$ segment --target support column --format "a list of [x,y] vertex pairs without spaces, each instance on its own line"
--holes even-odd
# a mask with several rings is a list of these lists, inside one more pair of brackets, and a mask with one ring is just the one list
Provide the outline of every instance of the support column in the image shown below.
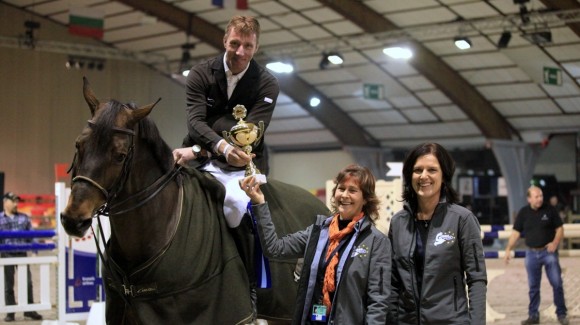
[[526,195],[541,150],[539,145],[532,145],[518,141],[500,140],[490,140],[491,146],[502,173],[505,180],[508,194],[508,199],[509,221],[513,224],[518,211],[527,204]]

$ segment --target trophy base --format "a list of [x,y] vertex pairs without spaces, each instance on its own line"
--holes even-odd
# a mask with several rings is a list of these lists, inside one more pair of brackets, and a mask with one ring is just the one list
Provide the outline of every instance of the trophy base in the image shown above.
[[266,175],[262,174],[253,174],[255,175],[250,175],[245,177],[254,177],[255,181],[259,184],[263,184],[267,183],[267,180]]

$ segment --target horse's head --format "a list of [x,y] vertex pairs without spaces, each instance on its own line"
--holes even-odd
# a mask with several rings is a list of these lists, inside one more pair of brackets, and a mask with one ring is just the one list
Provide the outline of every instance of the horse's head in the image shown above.
[[90,109],[92,117],[75,142],[76,152],[71,168],[72,176],[71,193],[66,207],[61,214],[61,222],[66,232],[72,236],[82,237],[91,224],[92,217],[102,209],[116,197],[122,189],[127,178],[132,158],[138,123],[149,115],[156,103],[140,107],[122,104],[114,100],[104,103],[99,102],[89,85],[88,80],[84,78],[83,91],[85,99]]

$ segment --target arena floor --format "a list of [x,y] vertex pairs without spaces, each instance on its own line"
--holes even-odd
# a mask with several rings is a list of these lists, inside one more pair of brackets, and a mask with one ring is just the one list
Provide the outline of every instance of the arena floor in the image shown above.
[[[522,319],[527,318],[527,306],[528,302],[527,291],[527,280],[522,258],[512,260],[507,267],[502,259],[486,259],[488,274],[488,311],[487,324],[504,325],[518,325]],[[561,257],[565,287],[565,293],[570,321],[570,324],[580,324],[580,257]],[[554,307],[552,303],[552,293],[550,285],[544,275],[542,285],[541,324],[558,324],[554,312]],[[15,322],[9,324],[22,325],[46,325],[52,322],[34,321],[24,320],[22,313],[17,313]],[[45,320],[56,320],[57,310],[55,306],[51,311],[40,311]],[[38,272],[33,269],[33,276],[38,283]],[[0,323],[4,324],[3,319],[5,315],[1,315]],[[85,325],[85,322],[76,322],[80,325]]]

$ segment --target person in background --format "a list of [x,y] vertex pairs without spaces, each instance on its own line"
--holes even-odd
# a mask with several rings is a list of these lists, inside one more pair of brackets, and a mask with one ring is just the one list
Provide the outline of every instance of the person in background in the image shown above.
[[174,149],[173,154],[176,164],[187,165],[196,158],[200,169],[210,173],[225,186],[224,215],[233,235],[249,276],[252,298],[255,308],[256,298],[256,284],[254,266],[255,252],[252,221],[244,216],[247,210],[248,198],[239,187],[238,180],[244,176],[246,165],[253,159],[256,166],[262,173],[267,175],[269,169],[264,141],[264,137],[254,145],[251,156],[239,148],[231,145],[223,137],[223,131],[230,131],[238,122],[231,113],[236,105],[244,105],[247,111],[244,121],[257,125],[260,121],[264,123],[264,132],[269,125],[279,93],[279,87],[277,79],[253,59],[259,48],[260,25],[257,19],[247,16],[234,16],[226,27],[223,39],[225,53],[192,67],[187,77],[186,96],[188,133],[183,140],[183,148]]
[[391,311],[390,315],[400,324],[461,324],[484,325],[486,320],[486,304],[487,276],[480,227],[477,219],[472,212],[458,204],[458,196],[451,183],[455,168],[455,163],[445,148],[436,143],[424,143],[415,147],[408,153],[403,165],[403,192],[404,208],[393,216],[388,233],[392,248],[392,280]]
[[315,223],[304,230],[278,238],[268,205],[260,188],[260,184],[252,177],[243,180],[239,185],[251,199],[253,213],[256,217],[259,237],[266,256],[273,258],[289,258],[304,257],[304,265],[300,277],[293,324],[313,324],[386,325],[388,308],[387,303],[390,291],[390,274],[391,270],[390,247],[388,238],[375,227],[374,221],[378,219],[379,200],[375,193],[375,179],[369,169],[358,165],[349,165],[338,173],[332,193],[332,209],[335,213],[330,216],[318,216]]
[[[28,215],[18,212],[17,208],[20,198],[11,191],[3,195],[3,212],[0,213],[0,231],[27,231],[32,229],[31,223]],[[6,305],[16,305],[14,289],[15,281],[15,271],[18,266],[12,265],[5,265],[4,272],[5,301]],[[27,267],[28,277],[28,303],[33,304],[33,285],[30,267]],[[0,244],[21,244],[31,242],[27,239],[13,238],[0,239]],[[3,252],[0,256],[3,258],[22,257],[26,257],[28,253],[24,252]],[[34,311],[24,312],[25,318],[29,318],[35,320],[42,320],[42,316]],[[15,313],[8,313],[4,320],[6,322],[11,322],[15,321]]]
[[559,200],[558,195],[555,194],[549,197],[549,204],[556,209],[560,217],[565,224],[566,220],[566,206]]
[[520,323],[523,325],[540,323],[539,307],[541,302],[540,295],[542,268],[544,266],[549,282],[553,289],[553,297],[556,308],[556,313],[559,323],[565,325],[569,324],[564,295],[564,291],[559,260],[558,247],[564,236],[563,223],[554,207],[543,203],[543,193],[539,187],[531,186],[527,192],[527,200],[529,204],[521,208],[516,218],[505,252],[504,259],[507,265],[511,259],[511,252],[521,235],[525,232],[525,242],[527,247],[525,259],[525,265],[528,277],[529,295],[528,318]]

